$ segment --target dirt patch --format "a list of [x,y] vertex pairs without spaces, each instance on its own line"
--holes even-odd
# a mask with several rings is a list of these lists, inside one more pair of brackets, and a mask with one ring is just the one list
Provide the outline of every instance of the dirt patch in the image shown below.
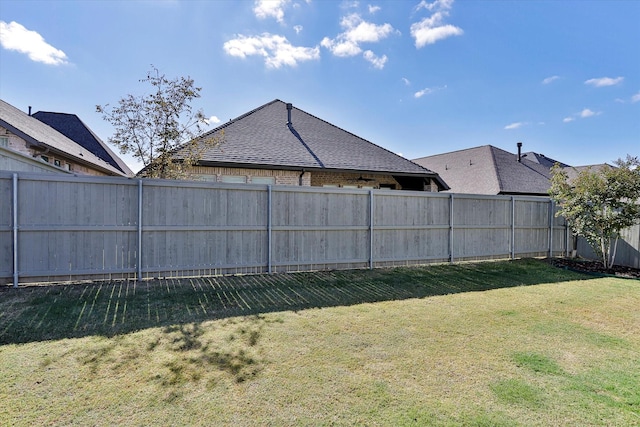
[[623,266],[614,265],[611,269],[605,269],[601,262],[588,260],[577,258],[549,258],[544,261],[556,267],[594,274],[612,275],[622,277],[640,279],[640,269]]

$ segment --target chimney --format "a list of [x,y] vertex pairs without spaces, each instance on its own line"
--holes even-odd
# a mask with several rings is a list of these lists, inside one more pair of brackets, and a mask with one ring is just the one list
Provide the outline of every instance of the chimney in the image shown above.
[[292,124],[291,117],[292,105],[291,103],[287,103],[286,105],[287,111],[287,125],[291,125]]
[[517,146],[518,150],[517,159],[518,162],[521,162],[521,154],[522,142],[517,142]]
[[28,106],[28,115],[31,116],[32,114],[32,107],[30,106]]

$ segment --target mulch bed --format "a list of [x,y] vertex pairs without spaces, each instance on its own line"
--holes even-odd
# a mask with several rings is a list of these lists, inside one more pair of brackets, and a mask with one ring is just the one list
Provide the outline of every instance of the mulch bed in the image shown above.
[[614,265],[611,269],[608,270],[604,268],[601,262],[588,260],[577,258],[547,258],[545,261],[556,267],[593,274],[613,275],[616,276],[629,278],[640,279],[640,269],[623,266]]

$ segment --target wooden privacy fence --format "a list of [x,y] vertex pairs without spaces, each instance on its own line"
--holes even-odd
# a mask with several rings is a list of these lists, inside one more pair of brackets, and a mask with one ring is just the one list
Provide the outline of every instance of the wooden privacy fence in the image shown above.
[[173,277],[379,267],[470,260],[563,255],[567,252],[568,232],[564,220],[553,215],[554,207],[550,199],[531,197],[486,196],[397,191],[221,184],[199,182],[78,177],[23,173],[0,173],[0,284],[94,279]]

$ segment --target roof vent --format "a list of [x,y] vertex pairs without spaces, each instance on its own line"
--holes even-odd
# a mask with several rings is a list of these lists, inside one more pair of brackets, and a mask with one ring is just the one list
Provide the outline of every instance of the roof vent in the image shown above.
[[518,148],[517,161],[520,162],[521,162],[521,158],[522,158],[521,154],[522,142],[517,142],[517,150]]
[[291,117],[291,113],[293,106],[292,108],[292,103],[288,103],[286,104],[287,112],[287,125],[291,125],[292,124]]

